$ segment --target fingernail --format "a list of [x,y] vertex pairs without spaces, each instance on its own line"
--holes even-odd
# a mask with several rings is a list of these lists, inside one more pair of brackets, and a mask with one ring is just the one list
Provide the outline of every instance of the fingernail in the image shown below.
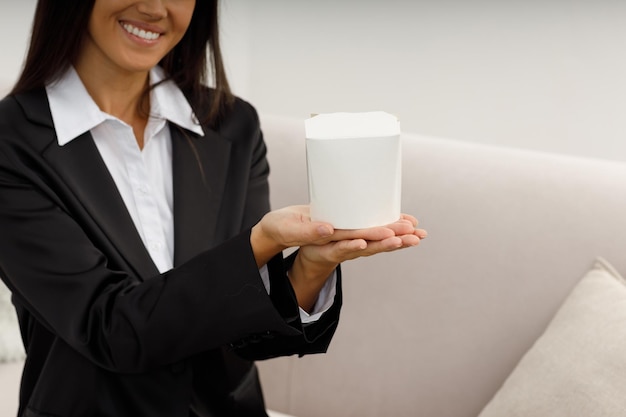
[[325,226],[318,226],[317,230],[320,236],[324,237],[332,235],[332,231],[329,227]]

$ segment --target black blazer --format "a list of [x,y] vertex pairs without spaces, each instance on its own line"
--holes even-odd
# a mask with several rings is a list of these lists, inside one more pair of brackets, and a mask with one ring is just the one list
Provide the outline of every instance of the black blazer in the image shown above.
[[160,275],[146,250],[89,132],[62,147],[58,146],[45,91],[7,97],[0,102],[0,275],[12,292],[27,355],[20,395],[20,417],[97,417],[266,416],[256,369],[251,361],[283,355],[325,352],[336,327],[341,303],[340,288],[333,307],[318,322],[304,327],[300,321],[297,303],[285,273],[292,261],[278,256],[269,263],[271,296],[264,289],[249,243],[250,228],[269,209],[266,150],[255,109],[240,99],[215,130],[205,125],[203,138],[172,124],[175,242],[175,269]]

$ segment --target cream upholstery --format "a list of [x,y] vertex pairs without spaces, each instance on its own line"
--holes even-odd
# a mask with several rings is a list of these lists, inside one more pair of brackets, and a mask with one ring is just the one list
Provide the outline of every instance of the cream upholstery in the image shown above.
[[544,333],[524,356],[499,391],[483,410],[479,417],[567,417],[574,416],[597,417],[624,417],[626,410],[626,398],[623,393],[626,380],[626,280],[605,261],[599,259],[594,266],[576,286],[559,310]]
[[13,417],[17,414],[20,378],[23,364],[21,360],[16,362],[0,363],[0,416]]
[[[626,274],[626,164],[471,144],[450,140],[403,135],[403,211],[415,214],[431,235],[416,249],[349,262],[344,265],[344,308],[338,331],[326,355],[284,358],[259,363],[269,407],[303,417],[330,416],[475,417],[494,394],[523,355],[543,331],[567,295],[600,254],[621,273]],[[268,116],[261,119],[272,167],[271,182],[274,207],[307,202],[307,189],[303,121]]]

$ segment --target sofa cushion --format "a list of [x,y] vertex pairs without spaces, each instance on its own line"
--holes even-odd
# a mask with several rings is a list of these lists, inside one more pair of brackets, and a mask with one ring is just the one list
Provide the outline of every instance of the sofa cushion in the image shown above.
[[623,394],[626,378],[626,282],[606,260],[598,259],[591,269],[575,287],[555,316],[544,333],[524,356],[494,397],[478,417],[515,416],[533,417],[584,416],[623,416],[626,412],[626,398]]

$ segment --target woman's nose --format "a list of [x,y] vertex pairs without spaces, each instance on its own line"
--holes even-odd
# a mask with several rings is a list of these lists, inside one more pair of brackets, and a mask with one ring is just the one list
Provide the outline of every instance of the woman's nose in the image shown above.
[[167,16],[167,11],[166,4],[167,0],[143,0],[138,2],[137,6],[137,10],[143,15],[147,16],[152,19],[156,20],[161,19]]

